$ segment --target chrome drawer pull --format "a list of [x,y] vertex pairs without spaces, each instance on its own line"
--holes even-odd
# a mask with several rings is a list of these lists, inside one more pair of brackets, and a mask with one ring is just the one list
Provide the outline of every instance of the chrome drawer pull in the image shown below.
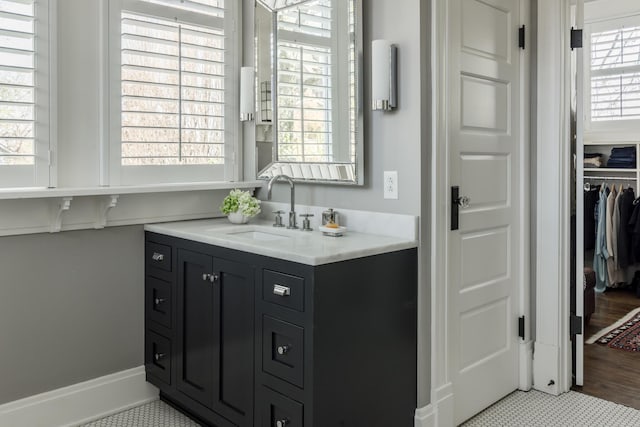
[[163,359],[164,359],[165,355],[166,354],[160,353],[155,353],[154,355],[154,359],[157,361],[159,361]]
[[284,419],[276,421],[276,427],[285,427],[289,424],[289,420],[287,419]]
[[277,353],[280,355],[284,355],[289,352],[290,348],[289,346],[285,345],[283,346],[278,346],[277,349]]
[[165,299],[161,298],[155,298],[154,303],[156,306],[161,304],[165,302]]
[[152,258],[154,261],[161,262],[164,260],[164,255],[160,253],[154,252],[152,256]]
[[290,294],[290,288],[278,284],[274,284],[273,289],[273,294],[277,295],[282,297],[291,295]]

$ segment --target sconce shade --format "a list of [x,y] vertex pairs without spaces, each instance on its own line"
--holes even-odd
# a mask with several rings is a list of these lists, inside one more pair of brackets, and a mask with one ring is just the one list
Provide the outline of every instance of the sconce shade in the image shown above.
[[241,67],[240,86],[240,117],[241,121],[248,121],[253,120],[255,109],[255,95],[254,84],[255,72],[253,67]]
[[372,45],[372,110],[391,110],[397,106],[396,98],[397,78],[396,66],[397,58],[397,47],[386,40],[373,40]]

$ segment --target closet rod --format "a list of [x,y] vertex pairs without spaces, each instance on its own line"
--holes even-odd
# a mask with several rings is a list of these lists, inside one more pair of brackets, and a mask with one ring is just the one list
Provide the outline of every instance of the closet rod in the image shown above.
[[638,179],[634,177],[610,177],[590,176],[584,176],[584,181],[595,180],[616,181],[635,181]]

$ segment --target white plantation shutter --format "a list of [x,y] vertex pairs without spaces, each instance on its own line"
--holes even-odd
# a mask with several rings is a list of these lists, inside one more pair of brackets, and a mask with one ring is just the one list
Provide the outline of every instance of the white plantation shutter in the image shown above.
[[329,162],[333,160],[333,120],[332,101],[334,88],[334,41],[332,37],[332,17],[331,0],[314,2],[313,9],[303,6],[278,13],[278,67],[277,71],[278,87],[277,99],[278,107],[278,160],[284,162]]
[[628,26],[622,25],[616,28],[592,33],[590,41],[591,51],[591,121],[602,121],[640,119],[640,26]]
[[0,187],[31,186],[48,186],[48,168],[47,153],[49,145],[48,124],[48,37],[46,33],[48,13],[47,5],[33,0],[0,0]]
[[232,126],[235,91],[231,83],[234,72],[231,37],[224,0],[194,0],[190,1],[156,0],[136,1],[123,1],[119,19],[119,50],[120,62],[118,95],[120,100],[118,144],[120,155],[117,159],[120,175],[115,179],[125,184],[141,183],[224,180],[225,156],[236,135]]

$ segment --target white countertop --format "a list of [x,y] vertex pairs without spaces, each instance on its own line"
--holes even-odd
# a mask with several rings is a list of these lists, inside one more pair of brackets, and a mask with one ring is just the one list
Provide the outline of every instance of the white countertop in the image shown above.
[[[215,219],[154,224],[145,225],[145,230],[152,232],[199,242],[314,266],[417,247],[417,241],[396,237],[348,231],[341,237],[324,236],[317,228],[310,232],[272,227],[271,222],[253,221],[244,225],[233,225],[225,218]],[[255,231],[257,239],[249,237]]]

